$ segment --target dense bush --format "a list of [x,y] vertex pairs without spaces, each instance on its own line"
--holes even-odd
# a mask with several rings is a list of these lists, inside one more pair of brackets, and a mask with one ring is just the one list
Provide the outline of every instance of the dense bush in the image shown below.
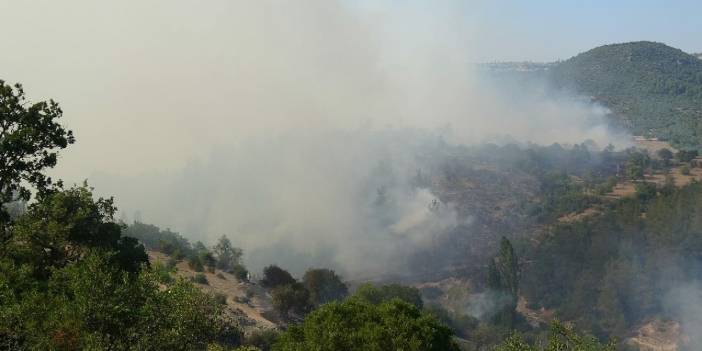
[[663,297],[673,286],[702,279],[702,260],[698,250],[702,245],[702,184],[693,183],[685,187],[634,198],[622,199],[601,215],[588,221],[555,226],[540,244],[528,252],[530,263],[522,273],[522,291],[528,300],[540,306],[555,309],[559,318],[575,321],[580,327],[601,337],[620,336],[650,316],[664,314],[666,310]]
[[308,312],[311,308],[309,291],[300,283],[296,282],[290,284],[280,285],[274,288],[271,293],[273,306],[280,316],[285,319],[302,316]]
[[[113,210],[109,202],[92,200],[92,195],[87,188],[75,188],[47,195],[31,206],[26,214],[18,218],[12,237],[6,244],[7,254],[0,256],[0,296],[4,302],[0,306],[0,339],[6,344],[15,344],[19,348],[42,349],[74,349],[155,350],[162,349],[185,350],[202,347],[217,338],[219,332],[227,328],[215,301],[185,281],[164,279],[163,267],[148,268],[143,247],[135,246],[120,235],[119,226],[110,221]],[[159,289],[159,284],[166,284],[166,290]]]
[[200,273],[197,273],[192,277],[192,281],[196,283],[205,285],[209,285],[209,282],[204,274]]
[[309,269],[304,275],[302,281],[304,286],[306,287],[310,294],[310,302],[314,305],[320,305],[328,302],[340,300],[344,298],[348,295],[348,289],[341,279],[333,270],[325,269]]
[[410,304],[420,309],[423,307],[423,302],[421,296],[421,294],[417,288],[396,284],[392,284],[376,286],[369,283],[359,286],[354,295],[354,298],[362,300],[372,304],[379,304],[390,301],[394,299],[398,299]]
[[308,350],[329,351],[348,350],[346,351],[364,350],[449,351],[460,350],[453,340],[451,330],[437,321],[431,316],[422,312],[413,305],[397,299],[375,305],[358,298],[352,298],[343,302],[334,302],[323,305],[308,315],[301,324],[290,327],[273,346],[274,351],[304,351]]
[[296,282],[296,281],[289,272],[281,268],[276,265],[271,265],[264,268],[263,273],[263,277],[260,282],[262,286],[269,289],[273,289],[277,287],[292,284]]

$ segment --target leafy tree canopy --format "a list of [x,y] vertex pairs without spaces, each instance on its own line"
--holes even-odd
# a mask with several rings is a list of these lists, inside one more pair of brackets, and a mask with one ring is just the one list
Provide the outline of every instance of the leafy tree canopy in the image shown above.
[[341,279],[333,270],[327,269],[309,269],[304,275],[302,280],[305,287],[309,290],[311,302],[315,305],[320,305],[329,302],[344,299],[348,294],[348,289]]
[[392,284],[377,286],[368,283],[360,286],[358,288],[352,297],[358,299],[374,304],[379,304],[390,301],[394,299],[398,299],[413,305],[419,309],[423,308],[423,303],[420,292],[417,288],[396,284]]
[[[41,192],[47,190],[52,184],[52,180],[43,172],[47,169],[54,167],[57,161],[58,150],[65,148],[75,141],[72,132],[63,128],[58,122],[62,115],[62,111],[57,103],[52,100],[48,102],[29,103],[26,99],[22,86],[18,84],[11,86],[0,80],[0,206],[0,224],[6,226],[11,219],[5,205],[13,201],[22,200],[27,201],[30,197],[32,187]],[[3,232],[0,239],[4,239],[9,233]]]
[[310,350],[327,351],[349,350],[377,351],[392,350],[421,351],[459,351],[458,347],[454,341],[451,330],[420,310],[412,304],[396,299],[376,305],[360,299],[350,299],[343,302],[333,302],[322,306],[308,315],[302,324],[292,327],[282,335],[272,349],[276,351],[305,351]]

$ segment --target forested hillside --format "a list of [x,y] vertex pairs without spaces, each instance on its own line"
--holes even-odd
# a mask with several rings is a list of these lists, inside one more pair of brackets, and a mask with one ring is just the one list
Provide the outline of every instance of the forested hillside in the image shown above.
[[702,61],[692,55],[660,43],[642,41],[597,47],[553,66],[548,73],[550,79],[558,86],[586,95],[610,108],[619,124],[627,128],[637,135],[653,136],[669,140],[673,144],[680,147],[697,148],[702,142]]
[[560,318],[576,321],[578,325],[601,337],[623,337],[634,327],[654,317],[679,321],[688,318],[686,311],[700,301],[697,295],[688,300],[677,300],[676,294],[682,289],[693,286],[702,280],[702,235],[702,184],[696,182],[681,189],[663,188],[653,197],[642,196],[622,199],[601,215],[584,221],[559,225],[549,232],[542,242],[529,252],[528,264],[524,266],[522,288],[529,302],[555,311]]

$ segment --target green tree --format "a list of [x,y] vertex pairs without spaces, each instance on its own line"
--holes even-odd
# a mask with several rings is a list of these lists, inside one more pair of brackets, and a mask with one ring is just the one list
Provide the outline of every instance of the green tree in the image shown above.
[[417,351],[459,351],[458,347],[454,341],[452,331],[431,316],[422,312],[411,304],[396,299],[376,305],[362,300],[353,298],[342,302],[333,302],[322,306],[309,314],[302,324],[290,327],[273,346],[274,351],[305,351],[309,350],[326,351],[373,351],[394,350]]
[[626,171],[626,175],[629,179],[636,180],[644,178],[644,171],[648,166],[650,162],[648,155],[637,151],[630,154],[625,167]]
[[690,162],[690,161],[698,156],[698,151],[696,150],[679,150],[676,155],[676,158],[681,162]]
[[659,158],[663,161],[665,166],[668,167],[670,163],[670,161],[673,157],[674,155],[672,151],[666,148],[662,148],[657,151],[657,154]]
[[334,271],[329,269],[309,269],[304,275],[302,280],[304,285],[310,293],[310,299],[312,304],[319,305],[329,302],[344,299],[348,294],[348,288]]
[[496,324],[511,328],[515,322],[516,312],[516,308],[519,296],[519,268],[518,259],[510,242],[507,238],[503,237],[500,243],[500,250],[498,256],[490,260],[489,264],[488,281],[488,287],[498,305],[504,305],[494,314],[494,321]]
[[266,288],[271,289],[282,286],[295,283],[296,281],[289,272],[281,268],[276,265],[271,265],[264,268],[263,273],[263,279],[261,279],[261,285]]
[[246,279],[248,272],[242,262],[243,251],[239,248],[234,247],[229,239],[224,234],[218,241],[216,245],[214,246],[213,251],[216,258],[216,265],[218,269],[234,274],[238,279],[242,280]]
[[690,175],[690,169],[689,165],[683,165],[680,167],[680,171],[682,175]]
[[[160,289],[157,275],[146,269],[134,276],[115,265],[112,254],[99,250],[89,250],[81,260],[55,270],[45,285],[25,275],[24,281],[34,281],[7,295],[0,309],[0,339],[13,340],[22,345],[21,349],[73,350],[78,349],[103,350],[188,350],[201,348],[221,335],[236,334],[236,330],[227,325],[223,319],[220,308],[213,298],[204,294],[187,281],[179,280]],[[22,270],[0,270],[0,286],[17,283],[17,273]]]
[[18,84],[11,86],[0,80],[0,227],[0,251],[3,246],[3,242],[8,240],[9,233],[7,227],[11,219],[6,205],[17,200],[29,200],[32,187],[41,193],[49,189],[52,185],[52,179],[46,175],[44,171],[55,166],[58,158],[58,150],[63,149],[75,141],[72,132],[63,128],[57,121],[62,117],[62,111],[57,103],[52,100],[30,104],[26,100],[22,86]]
[[304,316],[311,308],[309,291],[300,283],[295,282],[290,284],[280,285],[274,288],[271,293],[273,306],[276,311],[284,320],[294,319],[296,317]]
[[148,257],[143,246],[134,239],[122,236],[120,225],[114,222],[115,209],[112,199],[94,199],[91,190],[86,185],[61,191],[40,194],[37,202],[31,205],[26,213],[17,219],[12,228],[12,238],[6,242],[9,257],[16,261],[31,266],[37,276],[48,277],[51,268],[59,268],[78,260],[85,254],[85,249],[96,248],[115,252],[114,261],[124,269],[131,272],[137,272],[142,264],[148,263]]

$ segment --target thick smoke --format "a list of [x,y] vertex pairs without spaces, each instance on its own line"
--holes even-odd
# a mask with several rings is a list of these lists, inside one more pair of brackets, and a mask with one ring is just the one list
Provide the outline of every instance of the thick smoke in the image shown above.
[[[57,16],[41,23],[49,42],[66,43],[64,37],[74,38],[64,56],[47,60],[39,54],[27,56],[24,61],[51,65],[51,81],[60,82],[83,77],[77,88],[46,86],[64,94],[58,96],[77,135],[78,145],[63,158],[58,174],[69,181],[80,181],[87,175],[98,193],[115,196],[118,206],[129,216],[139,210],[144,221],[164,226],[208,242],[225,233],[246,250],[248,263],[255,267],[274,262],[298,270],[313,265],[333,265],[349,272],[390,271],[401,268],[404,256],[419,247],[430,248],[441,233],[454,226],[469,223],[471,218],[459,218],[450,204],[440,203],[427,189],[412,182],[417,170],[426,167],[416,158],[442,142],[468,144],[505,138],[538,143],[577,143],[591,139],[601,146],[619,140],[606,130],[605,111],[580,100],[554,94],[540,86],[505,87],[486,83],[473,69],[474,58],[482,45],[461,13],[467,10],[457,2],[432,3],[430,7],[415,3],[384,2],[361,5],[342,1],[314,0],[301,2],[220,0],[203,3],[171,1],[95,4],[91,1],[51,5]],[[30,9],[23,9],[16,20],[33,23]]]
[[702,335],[699,334],[702,329],[702,285],[698,282],[690,282],[673,288],[664,296],[664,306],[672,319],[681,323],[683,336],[681,344],[683,345],[685,350],[698,350],[702,349]]

